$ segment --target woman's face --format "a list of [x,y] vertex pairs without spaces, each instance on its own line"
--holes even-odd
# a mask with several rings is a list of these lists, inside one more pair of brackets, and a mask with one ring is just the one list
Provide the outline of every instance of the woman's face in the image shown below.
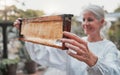
[[83,20],[82,24],[85,34],[90,35],[100,34],[100,30],[103,24],[102,20],[100,20],[96,19],[95,15],[91,12],[89,11],[87,11],[83,13]]

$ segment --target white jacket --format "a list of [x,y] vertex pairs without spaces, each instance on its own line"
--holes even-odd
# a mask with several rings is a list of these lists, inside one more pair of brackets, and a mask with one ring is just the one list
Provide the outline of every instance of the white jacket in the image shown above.
[[[89,50],[91,50],[97,57],[98,55],[98,60],[96,64],[94,66],[90,67],[86,64],[83,62],[79,61],[76,59],[70,56],[66,53],[66,50],[63,51],[63,50],[58,49],[46,46],[35,44],[29,42],[25,42],[27,43],[25,44],[28,52],[29,52],[30,56],[31,56],[32,60],[36,61],[38,64],[45,65],[51,67],[55,67],[53,68],[59,69],[64,72],[67,72],[64,74],[69,75],[120,75],[120,59],[119,52],[115,45],[111,42],[108,40],[104,39],[103,41],[93,42],[88,42],[88,46]],[[54,73],[53,75],[55,75]]]

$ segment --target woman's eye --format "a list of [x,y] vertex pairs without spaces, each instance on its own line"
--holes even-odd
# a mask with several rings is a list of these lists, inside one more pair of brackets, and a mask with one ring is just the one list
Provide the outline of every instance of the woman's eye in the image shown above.
[[89,17],[87,21],[90,22],[94,20],[90,18]]
[[89,18],[87,19],[83,18],[83,23],[85,20],[89,22],[95,21],[91,18]]
[[83,23],[85,20],[85,18],[83,18]]

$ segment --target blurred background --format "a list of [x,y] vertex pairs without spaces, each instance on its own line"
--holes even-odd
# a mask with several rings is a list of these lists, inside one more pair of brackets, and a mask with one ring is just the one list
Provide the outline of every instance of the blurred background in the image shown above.
[[[72,32],[80,36],[81,37],[85,35],[83,32],[81,25],[81,21],[80,23],[77,19],[80,19],[80,13],[83,6],[90,4],[94,4],[99,5],[104,8],[105,12],[107,13],[105,16],[107,21],[111,22],[112,25],[111,26],[109,30],[105,36],[114,42],[120,51],[120,0],[0,0],[0,75],[7,75],[6,72],[6,68],[8,71],[8,65],[12,65],[10,68],[11,69],[13,74],[9,74],[12,75],[23,75],[27,74],[42,75],[42,72],[48,67],[40,65],[39,65],[31,60],[31,59],[27,53],[24,46],[24,42],[20,41],[19,41],[18,37],[19,33],[17,29],[14,26],[13,28],[13,23],[16,19],[20,17],[22,18],[26,18],[39,17],[44,15],[48,15],[65,14],[73,14],[74,16],[72,20],[72,24],[71,31]],[[13,72],[12,67],[16,69],[16,73],[13,73]],[[32,65],[32,68],[29,66]],[[12,64],[16,64],[14,65]],[[10,71],[9,73],[11,73]],[[33,71],[30,71],[31,70]]]

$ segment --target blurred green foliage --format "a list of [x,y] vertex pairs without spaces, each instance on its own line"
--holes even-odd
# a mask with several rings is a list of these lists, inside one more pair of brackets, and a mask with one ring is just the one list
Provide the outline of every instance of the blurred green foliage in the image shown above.
[[18,9],[15,5],[10,5],[12,6],[6,6],[6,10],[0,10],[0,22],[4,21],[5,17],[5,11],[7,15],[6,14],[7,21],[9,21],[13,22],[18,18],[26,18],[35,17],[39,17],[45,14],[44,13],[44,12],[40,10],[27,9],[27,10]]
[[7,67],[8,66],[12,64],[16,64],[21,60],[18,58],[14,58],[16,59],[4,59],[0,60],[0,69],[6,69]]
[[[115,43],[119,50],[120,50],[120,18],[118,18],[117,21],[113,22],[111,27],[109,31],[109,39],[113,41]],[[115,12],[119,12],[120,14],[120,5],[115,11]]]
[[119,19],[115,22],[114,22],[109,31],[109,39],[115,43],[119,50],[120,50],[120,19]]

